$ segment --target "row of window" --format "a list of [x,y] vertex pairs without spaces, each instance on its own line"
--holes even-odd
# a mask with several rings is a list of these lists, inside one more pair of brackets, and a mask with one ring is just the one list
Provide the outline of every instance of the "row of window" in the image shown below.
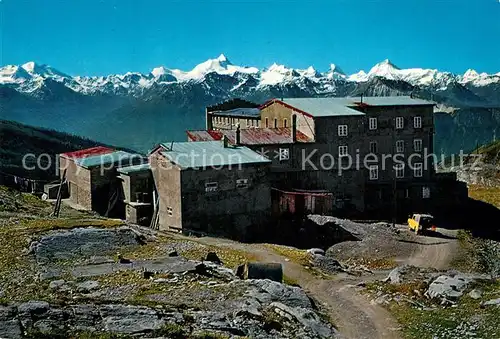
[[[218,182],[206,182],[205,185],[205,192],[213,192],[218,191]],[[237,178],[235,187],[239,189],[248,188],[248,179],[238,179]]]
[[[269,119],[267,116],[265,119],[265,127],[267,128],[271,127],[269,125]],[[283,120],[283,127],[288,127],[288,121],[285,117]],[[278,128],[278,119],[276,118],[274,118],[274,123],[273,127],[276,128]]]
[[[370,117],[369,120],[369,129],[372,130],[376,130],[378,127],[378,119],[375,117]],[[347,136],[348,134],[348,126],[346,125],[338,125],[338,136]],[[402,117],[396,117],[395,122],[395,128],[398,129],[403,129],[404,127],[404,118]],[[417,116],[413,118],[413,124],[414,128],[422,128],[422,118],[419,116]]]
[[[369,179],[372,180],[377,180],[379,177],[379,166],[377,165],[373,165],[369,167]],[[413,176],[417,178],[418,178],[423,176],[423,163],[415,163],[413,167]],[[396,178],[404,178],[405,174],[405,164],[396,164],[394,170],[395,168],[395,172]]]
[[[215,122],[219,124],[234,125],[234,118],[222,117],[214,116]],[[375,117],[369,117],[369,130],[376,130],[378,127],[378,119]],[[338,125],[338,136],[348,136],[348,125]],[[260,127],[260,121],[255,119],[246,119],[246,127]],[[395,122],[395,129],[404,129],[404,117],[396,117]],[[413,118],[413,128],[422,128],[422,119],[419,115]],[[278,119],[274,117],[273,126],[274,128],[278,128]],[[270,127],[268,116],[265,119],[265,127],[268,128]],[[288,127],[288,121],[285,117],[283,120],[283,127]]]
[[[396,153],[403,153],[405,150],[405,144],[404,140],[397,140],[395,145],[396,147]],[[414,139],[413,142],[413,150],[416,152],[421,152],[422,150],[422,139]],[[370,152],[373,153],[378,153],[378,144],[376,141],[372,141],[371,143],[370,141]]]
[[[415,152],[420,152],[422,149],[422,139],[414,139],[413,142],[413,148]],[[342,145],[338,147],[339,153],[338,151],[339,157],[340,157],[349,155],[348,154],[348,146],[344,145]],[[397,141],[396,142],[396,153],[400,153],[404,152],[404,142],[403,140],[399,140]],[[378,144],[376,141],[372,141],[371,143],[370,141],[370,153],[378,153]]]
[[[236,120],[235,118],[221,117],[215,116],[214,118],[214,122],[221,125],[223,124],[226,125],[235,125]],[[260,120],[254,119],[246,119],[246,127],[260,127]],[[239,118],[238,121],[240,120]]]
[[[369,120],[369,129],[372,130],[376,130],[378,127],[378,119],[375,117],[370,117]],[[420,116],[417,116],[413,117],[413,127],[417,129],[418,128],[422,128],[422,117]],[[404,118],[402,117],[396,117],[395,122],[395,128],[398,129],[403,129],[404,127]]]

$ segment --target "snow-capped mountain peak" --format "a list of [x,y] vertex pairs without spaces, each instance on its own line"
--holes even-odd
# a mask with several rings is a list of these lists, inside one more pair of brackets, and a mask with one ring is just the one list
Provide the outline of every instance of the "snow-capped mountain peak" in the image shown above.
[[163,66],[158,66],[160,67],[155,67],[151,72],[152,75],[157,78],[165,74],[170,74],[171,72],[171,71]]
[[230,63],[226,56],[222,53],[215,59],[222,63],[223,62],[225,62]]
[[69,76],[55,69],[48,65],[42,64],[37,64],[37,63],[33,61],[29,61],[21,66],[26,72],[33,76],[40,76],[44,78],[50,77],[57,78],[68,78]]
[[21,67],[29,73],[34,73],[36,64],[35,63],[33,60],[22,65]]
[[398,78],[397,74],[400,69],[392,63],[389,59],[386,59],[381,62],[376,64],[368,73],[369,77],[376,76],[383,77],[389,79],[394,80]]
[[330,64],[329,71],[325,73],[325,75],[328,79],[333,80],[344,80],[348,77],[346,75],[340,67],[335,64],[331,63],[333,64]]
[[363,82],[367,81],[369,77],[367,73],[363,70],[361,70],[357,73],[353,74],[348,77],[348,80],[354,82]]
[[460,77],[459,75],[459,82],[463,84],[470,83],[477,87],[484,86],[493,83],[500,83],[500,73],[490,75],[486,73],[479,73],[473,69],[469,69]]
[[473,86],[477,87],[500,83],[500,73],[494,74],[479,73],[471,68],[462,75],[457,75],[432,69],[416,68],[400,69],[387,59],[374,65],[367,74],[363,69],[357,73],[349,75],[343,72],[341,68],[334,64],[330,64],[326,72],[320,73],[312,66],[305,69],[296,69],[275,63],[267,68],[259,69],[255,67],[239,66],[232,64],[224,54],[220,54],[217,58],[207,60],[197,65],[193,69],[186,71],[161,66],[153,68],[151,72],[146,74],[134,72],[104,76],[69,76],[49,66],[31,61],[21,65],[8,65],[0,68],[0,84],[7,84],[24,93],[32,93],[43,86],[49,78],[76,92],[87,94],[103,93],[125,95],[139,95],[154,85],[163,86],[189,81],[204,82],[208,75],[221,75],[233,78],[238,85],[232,86],[233,90],[241,90],[243,84],[253,84],[257,88],[270,86],[293,85],[306,90],[312,86],[317,86],[313,93],[330,93],[327,91],[336,91],[342,84],[336,82],[349,82],[353,83],[366,82],[375,77],[407,82],[412,85],[439,91],[445,90],[451,83],[458,83],[465,86]]
[[7,65],[1,68],[0,69],[0,84],[3,83],[8,83],[23,82],[32,78],[32,77],[23,67],[14,65]]

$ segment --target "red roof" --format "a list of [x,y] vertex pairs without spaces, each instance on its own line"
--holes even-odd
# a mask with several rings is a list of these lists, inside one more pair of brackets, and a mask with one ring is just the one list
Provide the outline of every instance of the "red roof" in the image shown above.
[[[242,145],[261,145],[284,144],[288,144],[292,143],[292,128],[253,128],[251,129],[240,129],[241,135],[240,133],[241,140],[240,141]],[[226,135],[231,143],[236,143],[236,130],[225,130],[221,131],[209,130],[203,130],[199,131],[187,131],[188,137],[190,141],[208,141],[221,140],[223,135]],[[296,131],[296,141],[299,143],[311,142],[311,139],[300,131]]]
[[83,158],[91,156],[106,154],[110,153],[115,151],[116,150],[107,147],[100,146],[76,151],[64,153],[60,154],[67,158],[76,159]]

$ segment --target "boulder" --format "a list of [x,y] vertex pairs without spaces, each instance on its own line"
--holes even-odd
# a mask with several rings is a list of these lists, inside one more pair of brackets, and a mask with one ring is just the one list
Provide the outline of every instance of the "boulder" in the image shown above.
[[99,284],[100,285],[98,281],[88,280],[90,281],[85,281],[76,285],[76,288],[78,292],[83,293],[88,293],[99,288]]
[[50,307],[48,302],[42,301],[28,301],[28,302],[20,304],[18,307],[18,312],[33,315],[40,315],[45,313],[49,311]]
[[272,302],[269,307],[281,316],[293,321],[300,323],[303,327],[307,328],[310,332],[314,333],[316,337],[323,338],[330,338],[334,337],[334,332],[332,328],[326,324],[322,322],[318,315],[311,310],[299,307],[290,307],[282,303],[278,302]]
[[383,281],[387,283],[388,282],[392,284],[398,284],[402,283],[402,276],[406,273],[409,268],[409,266],[405,265],[394,268],[391,272],[390,272],[387,278],[383,280]]
[[317,248],[312,248],[307,250],[307,253],[313,255],[323,255],[323,256],[325,255],[325,251],[323,249]]
[[222,262],[215,252],[209,252],[206,257],[205,261],[208,261],[213,262],[218,264],[222,264]]
[[495,306],[500,307],[500,298],[496,298],[498,299],[493,299],[485,302],[481,304],[483,305],[481,306]]
[[474,289],[468,293],[468,296],[473,299],[477,299],[476,300],[481,298],[482,294],[482,292],[481,291],[477,289]]
[[49,289],[51,289],[61,291],[65,291],[70,289],[70,288],[66,282],[65,280],[54,280],[49,283]]
[[105,330],[111,332],[122,333],[126,334],[139,333],[146,331],[151,331],[159,328],[166,322],[161,318],[159,316],[155,310],[146,307],[123,305],[105,305],[100,307],[100,312]]
[[[247,284],[245,296],[250,298],[254,298],[262,304],[268,304],[272,302],[280,302],[289,306],[294,307],[311,308],[313,307],[309,298],[305,292],[301,288],[284,284],[266,279],[262,280],[246,280]],[[235,281],[241,283],[241,281]]]

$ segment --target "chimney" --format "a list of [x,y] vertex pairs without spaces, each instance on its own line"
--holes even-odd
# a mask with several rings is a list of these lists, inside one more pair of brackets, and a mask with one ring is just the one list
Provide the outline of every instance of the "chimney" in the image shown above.
[[292,143],[296,143],[297,121],[297,117],[294,113],[292,116]]
[[240,126],[238,122],[236,129],[236,145],[239,146],[241,142],[241,135]]
[[224,149],[225,148],[229,147],[228,146],[228,139],[225,134],[224,136],[223,134],[222,140]]

